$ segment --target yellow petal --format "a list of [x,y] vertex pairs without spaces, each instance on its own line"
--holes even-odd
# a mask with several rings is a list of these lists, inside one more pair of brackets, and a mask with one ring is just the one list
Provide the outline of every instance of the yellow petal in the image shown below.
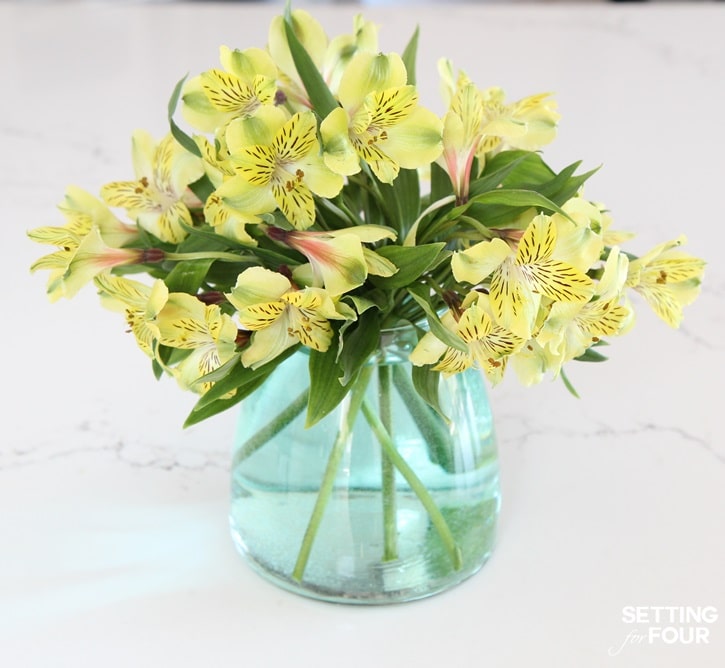
[[278,182],[272,183],[272,193],[277,204],[288,221],[298,230],[303,230],[311,226],[315,219],[315,208],[313,196],[308,187],[302,181],[291,179],[283,183]]
[[501,326],[523,339],[529,339],[534,326],[540,302],[540,295],[532,291],[518,268],[510,258],[503,262],[491,277],[489,294],[492,309],[497,321]]
[[507,243],[501,239],[496,238],[489,241],[479,242],[467,250],[453,253],[451,264],[453,275],[457,281],[469,283],[475,285],[486,278],[504,262],[512,253]]
[[273,144],[275,158],[278,162],[291,163],[299,161],[312,151],[316,153],[318,148],[317,137],[317,125],[313,112],[297,113],[280,128],[276,134]]
[[149,191],[148,185],[138,181],[118,181],[106,184],[101,189],[101,196],[110,206],[126,208],[132,216],[138,211],[157,209],[161,207]]
[[437,338],[433,333],[427,332],[420,340],[409,356],[410,362],[416,366],[436,363],[443,355],[447,351],[448,346]]
[[556,230],[555,226],[549,217],[544,215],[540,215],[533,219],[526,229],[520,240],[517,252],[516,259],[517,263],[521,265],[529,265],[550,258],[553,252],[556,241]]
[[429,164],[437,159],[442,151],[442,123],[438,117],[430,111],[421,107],[417,107],[403,121],[387,129],[387,138],[380,142],[381,150],[391,158],[400,166],[407,169],[412,169]]
[[254,332],[249,343],[244,349],[241,357],[243,365],[255,369],[269,362],[290,347],[298,343],[298,339],[288,334],[288,324],[285,318],[281,318],[271,326]]
[[400,270],[394,263],[371,250],[367,248],[363,248],[363,254],[368,273],[372,275],[386,277],[392,276]]
[[291,285],[288,279],[281,274],[262,267],[250,267],[239,274],[234,289],[225,295],[238,311],[258,303],[273,302],[278,301],[282,295],[291,289]]
[[269,79],[274,80],[277,74],[277,67],[267,51],[253,47],[242,51],[224,46],[220,46],[220,62],[225,70],[235,75],[245,82],[250,82],[260,76]]
[[407,73],[401,57],[397,54],[393,53],[387,55],[380,53],[358,52],[350,61],[341,79],[338,94],[339,100],[345,109],[355,111],[369,93],[404,86],[407,82]]
[[360,159],[350,140],[348,133],[349,118],[346,111],[339,106],[325,118],[321,124],[320,131],[324,148],[324,160],[329,169],[341,175],[351,175],[360,172]]
[[544,295],[555,301],[573,302],[586,301],[591,298],[593,283],[590,278],[574,267],[563,262],[552,260],[543,260],[525,267],[527,281],[534,292]]
[[268,302],[262,302],[247,306],[239,310],[239,321],[244,328],[249,330],[254,331],[266,328],[274,324],[285,311],[285,304],[280,300]]

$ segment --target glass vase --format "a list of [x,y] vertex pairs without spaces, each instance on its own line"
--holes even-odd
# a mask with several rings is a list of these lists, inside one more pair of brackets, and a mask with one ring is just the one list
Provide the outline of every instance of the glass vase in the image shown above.
[[492,418],[482,374],[474,369],[439,380],[440,413],[432,409],[415,390],[408,355],[418,340],[412,327],[384,332],[378,353],[364,367],[353,389],[336,409],[310,428],[305,428],[309,356],[300,351],[281,364],[257,391],[242,402],[233,458],[230,521],[233,540],[250,565],[268,579],[287,590],[325,601],[368,604],[396,603],[425,597],[452,587],[475,573],[491,555],[500,503],[497,456]]

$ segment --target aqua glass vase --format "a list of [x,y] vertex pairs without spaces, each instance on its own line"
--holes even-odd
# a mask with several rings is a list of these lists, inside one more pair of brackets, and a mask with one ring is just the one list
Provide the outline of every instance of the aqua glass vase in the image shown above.
[[415,600],[446,590],[477,572],[492,553],[500,501],[497,454],[491,411],[481,373],[475,369],[439,380],[439,413],[424,402],[416,390],[408,355],[418,340],[412,327],[384,332],[379,351],[363,369],[355,385],[340,406],[310,428],[305,428],[309,356],[300,351],[281,364],[257,391],[242,402],[233,458],[230,521],[233,540],[250,565],[265,577],[285,589],[314,598],[334,602],[378,604]]

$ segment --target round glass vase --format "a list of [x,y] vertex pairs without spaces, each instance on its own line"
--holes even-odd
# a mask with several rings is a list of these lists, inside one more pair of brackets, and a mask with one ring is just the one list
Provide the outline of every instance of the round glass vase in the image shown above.
[[482,374],[474,369],[439,380],[440,416],[417,393],[408,356],[418,340],[412,327],[383,332],[380,347],[342,403],[322,420],[305,429],[305,411],[309,384],[308,355],[300,351],[281,364],[257,391],[243,401],[235,441],[232,469],[230,525],[235,544],[253,568],[280,587],[316,599],[336,602],[374,604],[402,602],[429,596],[454,586],[478,571],[491,554],[500,503],[497,455],[492,418]]

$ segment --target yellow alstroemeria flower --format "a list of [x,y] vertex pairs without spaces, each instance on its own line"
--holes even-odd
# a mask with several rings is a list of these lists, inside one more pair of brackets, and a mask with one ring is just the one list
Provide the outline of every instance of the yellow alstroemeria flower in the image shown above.
[[138,227],[128,225],[117,219],[105,204],[85,191],[74,186],[69,186],[66,191],[64,201],[57,206],[66,218],[66,224],[62,226],[51,226],[35,228],[28,232],[29,238],[39,243],[58,246],[66,251],[76,249],[82,240],[94,227],[98,229],[105,243],[112,247],[120,247],[138,239]]
[[334,110],[324,119],[320,127],[326,165],[335,172],[346,176],[360,172],[360,159],[367,163],[380,181],[391,184],[401,168],[414,169],[428,164],[438,158],[442,149],[442,122],[432,112],[418,105],[418,95],[415,86],[407,85],[407,72],[400,56],[359,52],[350,61],[341,79],[338,95],[341,107]]
[[250,343],[242,351],[242,363],[246,366],[256,368],[269,362],[290,347],[299,343],[318,351],[326,351],[331,343],[333,332],[329,319],[349,319],[351,314],[341,309],[324,289],[311,287],[297,290],[284,275],[261,267],[252,267],[241,273],[232,292],[226,295],[228,299],[238,310],[238,317],[242,327],[253,332]]
[[162,280],[158,279],[150,286],[143,283],[120,276],[106,275],[95,276],[94,282],[99,291],[101,302],[108,309],[123,313],[132,333],[134,334],[137,344],[146,355],[153,359],[159,334],[156,318],[168,299],[168,288]]
[[510,364],[522,385],[529,386],[540,383],[549,372],[558,372],[561,368],[563,362],[562,355],[552,353],[550,349],[539,344],[534,338],[524,344],[521,348],[509,357]]
[[[214,230],[218,234],[247,245],[254,246],[257,242],[246,230],[246,224],[261,222],[259,216],[235,210],[227,205],[215,191],[206,200],[203,210],[205,220]],[[226,146],[225,132],[213,144],[205,137],[197,135],[194,139],[201,152],[207,175],[213,184],[218,188],[226,181],[235,176],[235,171]]]
[[140,226],[162,241],[179,244],[188,234],[184,226],[191,226],[193,222],[187,204],[194,203],[199,204],[187,186],[199,179],[204,173],[203,161],[187,151],[169,134],[158,143],[146,131],[135,131],[132,140],[132,157],[137,181],[122,181],[106,184],[101,191],[102,198],[110,205],[125,208],[130,216],[136,220]]
[[610,252],[602,276],[595,289],[595,298],[587,302],[558,302],[552,304],[547,316],[536,337],[537,342],[548,349],[557,363],[551,370],[557,375],[562,364],[582,354],[602,337],[614,336],[623,333],[632,316],[632,310],[627,306],[620,303],[628,271],[628,258],[615,247]]
[[220,46],[220,61],[224,70],[213,69],[191,79],[185,84],[182,95],[182,114],[190,125],[205,132],[214,132],[224,127],[234,118],[244,118],[252,116],[264,105],[271,105],[275,103],[277,68],[269,54],[262,49],[252,48],[242,51]]
[[512,104],[506,104],[504,91],[496,86],[482,91],[484,110],[483,132],[485,136],[479,147],[479,157],[482,161],[485,154],[493,150],[516,149],[535,151],[550,143],[556,137],[556,125],[561,116],[555,111],[556,105],[549,93],[538,94],[524,98]]
[[289,120],[281,109],[273,108],[246,122],[234,121],[227,130],[228,145],[237,176],[228,179],[216,192],[221,201],[235,212],[252,217],[249,222],[260,214],[272,212],[278,207],[296,229],[305,229],[314,223],[315,217],[313,194],[327,198],[335,197],[343,187],[343,178],[326,167],[319,153],[316,118],[312,112],[297,113]]
[[482,96],[477,87],[463,73],[459,74],[458,79],[454,81],[452,65],[448,59],[440,59],[439,64],[443,93],[448,102],[448,109],[443,119],[443,153],[439,161],[446,170],[451,180],[453,188],[459,202],[463,202],[467,199],[473,161],[477,154],[479,145],[483,136],[482,125],[484,117]]
[[479,243],[464,251],[453,253],[452,268],[455,279],[475,285],[490,277],[489,291],[493,313],[501,326],[525,340],[530,339],[543,295],[556,302],[586,302],[592,296],[592,280],[578,269],[568,263],[553,259],[556,245],[556,226],[549,216],[541,214],[530,223],[524,232],[515,251],[505,241],[497,238]]
[[363,284],[369,272],[377,275],[392,276],[397,270],[396,266],[377,254],[366,254],[362,243],[372,243],[385,239],[395,239],[396,233],[389,228],[375,225],[360,225],[333,231],[287,231],[274,227],[267,228],[267,234],[271,238],[302,253],[309,260],[312,271],[312,282],[315,287],[324,287],[330,296],[335,297],[350,291]]
[[202,377],[218,368],[235,355],[238,330],[231,317],[223,313],[218,305],[206,305],[193,295],[182,293],[171,293],[165,305],[156,318],[160,343],[174,348],[192,351],[172,371],[181,387],[202,393],[208,391],[213,384],[208,382],[196,382]]
[[[431,331],[425,334],[410,355],[409,360],[415,365],[435,364],[433,369],[441,372],[446,376],[462,372],[476,364],[484,371],[491,382],[496,384],[502,377],[506,358],[520,348],[524,341],[495,323],[488,312],[484,303],[480,303],[478,294],[472,293],[475,298],[465,300],[461,315],[457,320],[452,311],[447,311],[441,319],[442,324],[466,344],[467,352],[449,346],[440,340]],[[466,309],[465,304],[472,301]],[[485,300],[485,294],[480,297]]]
[[705,264],[703,260],[676,250],[687,241],[684,235],[674,240],[660,244],[648,253],[629,263],[627,286],[632,288],[644,297],[659,317],[672,327],[678,327],[683,317],[682,308],[693,302],[699,293]]
[[118,266],[159,261],[163,258],[163,253],[138,249],[112,248],[105,243],[98,228],[94,226],[84,237],[67,237],[70,244],[55,252],[42,257],[31,265],[31,271],[42,270],[50,271],[47,293],[50,301],[54,302],[61,297],[71,298],[87,283],[100,274]]
[[556,213],[550,217],[556,228],[556,244],[552,258],[567,262],[584,273],[599,261],[604,247],[604,241],[601,234],[603,218],[602,213],[598,207],[580,196],[576,196],[566,201],[561,208],[567,215]]
[[341,78],[348,64],[357,52],[378,53],[378,33],[377,26],[371,22],[364,19],[362,15],[356,15],[353,20],[353,34],[339,35],[331,40],[326,50],[322,66],[322,75],[328,86],[334,95],[338,91]]

